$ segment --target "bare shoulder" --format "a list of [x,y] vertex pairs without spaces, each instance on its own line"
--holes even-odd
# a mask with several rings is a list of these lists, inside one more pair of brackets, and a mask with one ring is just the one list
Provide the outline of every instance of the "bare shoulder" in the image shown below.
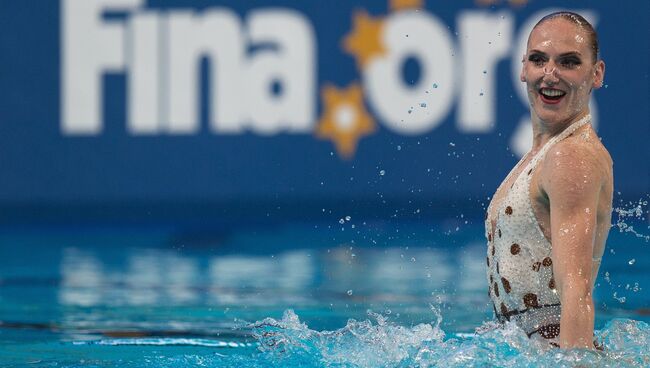
[[543,163],[543,170],[548,174],[558,173],[558,171],[582,172],[588,169],[590,177],[594,175],[606,177],[611,176],[613,163],[611,156],[595,132],[589,125],[580,129],[566,138],[554,145],[547,153]]
[[601,187],[611,185],[612,181],[612,160],[610,155],[599,138],[590,126],[580,129],[568,137],[557,143],[547,152],[542,164],[541,184],[547,191],[556,188],[561,191],[570,191],[596,190]]

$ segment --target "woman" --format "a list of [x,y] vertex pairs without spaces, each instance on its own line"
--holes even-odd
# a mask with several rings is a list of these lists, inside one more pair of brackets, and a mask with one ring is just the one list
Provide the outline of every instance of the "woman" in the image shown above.
[[529,37],[520,78],[526,84],[533,127],[533,144],[531,149],[512,170],[497,190],[490,204],[486,217],[486,236],[488,240],[487,269],[490,296],[499,321],[510,320],[521,326],[530,337],[547,339],[551,344],[565,348],[593,348],[594,310],[592,291],[610,227],[613,185],[611,157],[590,125],[589,101],[592,89],[602,87],[605,63],[598,59],[598,40],[593,27],[580,15],[569,12],[557,12],[542,18],[533,29]]

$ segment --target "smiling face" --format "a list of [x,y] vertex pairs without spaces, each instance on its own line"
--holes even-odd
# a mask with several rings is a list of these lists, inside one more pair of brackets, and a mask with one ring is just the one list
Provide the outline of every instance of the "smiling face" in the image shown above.
[[526,83],[530,105],[533,112],[539,119],[549,124],[557,123],[570,122],[580,117],[588,112],[588,106],[591,90],[602,86],[605,65],[601,60],[595,61],[596,57],[593,53],[587,33],[574,23],[561,17],[557,17],[543,22],[535,27],[530,35],[526,54],[523,61],[521,80]]

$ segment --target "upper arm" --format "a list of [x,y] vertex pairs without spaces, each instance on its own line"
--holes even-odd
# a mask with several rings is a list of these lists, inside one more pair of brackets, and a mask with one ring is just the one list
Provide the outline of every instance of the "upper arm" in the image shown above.
[[598,200],[603,181],[603,173],[597,158],[590,147],[572,142],[563,141],[555,145],[548,153],[544,161],[541,184],[549,200],[553,267],[553,272],[558,290],[561,294],[567,287],[585,292],[590,292],[591,282],[592,256],[594,243]]

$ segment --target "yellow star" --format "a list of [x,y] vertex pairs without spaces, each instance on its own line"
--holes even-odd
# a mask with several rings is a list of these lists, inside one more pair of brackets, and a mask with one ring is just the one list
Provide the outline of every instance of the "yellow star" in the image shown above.
[[397,11],[409,9],[418,9],[423,8],[424,4],[424,0],[390,0],[390,9],[393,11]]
[[372,19],[365,11],[361,10],[356,12],[354,19],[354,30],[345,37],[343,44],[345,50],[356,57],[359,68],[364,68],[373,57],[384,55],[386,52],[381,35],[383,30],[383,19]]
[[339,156],[345,159],[349,159],[354,155],[358,141],[361,137],[370,134],[376,130],[375,124],[371,117],[364,107],[362,90],[359,84],[355,83],[345,89],[340,90],[333,86],[329,85],[325,86],[321,91],[321,95],[323,103],[323,112],[316,131],[316,135],[322,139],[330,139],[334,142]]
[[509,2],[511,6],[517,7],[522,6],[523,6],[527,5],[528,1],[529,0],[510,0]]

